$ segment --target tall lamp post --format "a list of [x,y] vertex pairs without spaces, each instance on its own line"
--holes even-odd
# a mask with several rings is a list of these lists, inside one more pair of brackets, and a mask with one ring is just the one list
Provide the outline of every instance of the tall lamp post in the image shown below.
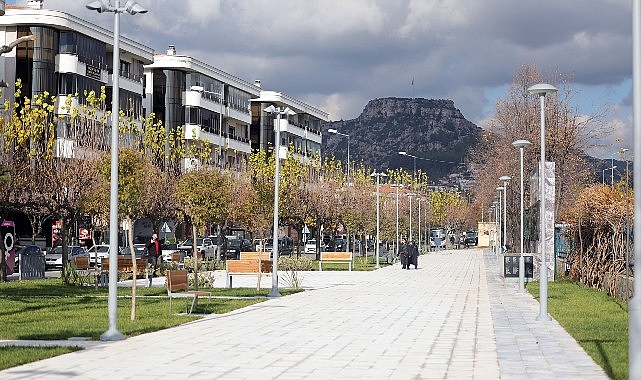
[[422,198],[417,196],[418,204],[418,233],[417,248],[420,254],[421,250],[421,204]]
[[415,183],[416,171],[416,160],[418,157],[414,155],[409,154],[405,151],[398,151],[399,155],[403,155],[405,156],[412,157],[413,159],[413,171],[412,180],[413,184],[412,185],[412,189],[415,190],[414,181]]
[[380,252],[380,248],[379,244],[380,238],[380,177],[386,178],[387,174],[380,172],[373,172],[370,176],[376,178],[376,246],[375,250],[376,258],[376,263],[375,268],[378,269],[380,268],[379,256]]
[[557,92],[557,88],[549,84],[542,83],[531,86],[527,90],[530,94],[538,95],[540,100],[540,140],[541,138],[540,147],[539,182],[540,212],[540,232],[539,236],[541,245],[540,286],[540,311],[537,320],[542,321],[547,321],[552,320],[547,311],[548,295],[548,281],[546,251],[546,221],[545,198],[546,194],[545,157],[545,97],[548,93],[552,94]]
[[409,235],[408,242],[412,240],[413,233],[412,226],[412,198],[416,196],[416,194],[414,193],[408,193],[407,195],[409,199]]
[[527,140],[515,140],[512,144],[515,148],[519,148],[520,154],[520,245],[519,268],[519,291],[524,292],[525,265],[524,264],[524,177],[524,148],[533,144]]
[[497,218],[498,223],[497,227],[498,235],[498,242],[497,247],[500,248],[497,252],[498,253],[502,252],[503,242],[504,237],[502,231],[502,204],[504,200],[502,199],[501,195],[502,191],[503,193],[504,187],[500,186],[496,188],[496,189],[498,193],[498,205],[497,209],[498,219]]
[[278,237],[279,215],[279,189],[280,167],[280,142],[281,118],[284,114],[285,118],[296,113],[289,108],[277,107],[271,105],[263,110],[269,114],[276,114],[275,137],[275,168],[274,191],[273,233],[272,256],[273,266],[272,281],[272,287],[268,297],[281,297],[278,288]]
[[511,179],[511,177],[509,176],[502,176],[498,179],[503,183],[503,234],[503,241],[502,250],[504,253],[507,249],[506,250],[507,240],[507,233],[506,226],[507,216],[506,209],[507,201],[506,192],[508,183]]
[[617,166],[616,165],[612,165],[611,167],[603,169],[602,172],[602,184],[605,184],[605,172],[611,170],[612,172],[612,180],[611,184],[613,184],[613,170],[617,168]]
[[328,129],[328,133],[330,133],[346,137],[347,139],[347,174],[348,182],[349,184],[350,176],[350,143],[349,134],[342,133],[337,131],[336,129],[332,128]]
[[[633,151],[635,152],[633,160],[633,167],[641,167],[641,42],[641,0],[633,0],[633,28],[632,32],[633,38],[633,127],[634,132],[633,139]],[[629,319],[629,379],[636,379],[641,378],[641,281],[634,281],[633,288],[633,297],[628,301]],[[641,268],[641,242],[638,238],[641,234],[641,213],[635,211],[633,228],[634,238],[633,244],[634,250],[634,262],[636,268]],[[636,174],[633,178],[634,210],[641,210],[641,176]]]
[[113,5],[107,0],[97,0],[86,5],[87,9],[94,10],[100,13],[105,12],[114,12],[114,32],[112,79],[113,86],[112,91],[112,119],[111,142],[110,189],[110,232],[109,237],[110,241],[109,284],[108,306],[109,324],[108,330],[101,335],[100,339],[104,341],[124,340],[124,335],[117,330],[117,300],[118,262],[117,258],[118,250],[118,168],[119,138],[118,134],[119,116],[119,96],[120,38],[120,13],[126,12],[132,15],[148,12],[134,1],[128,0],[124,7],[120,7],[120,0],[114,0]]
[[395,248],[396,246],[395,253],[397,257],[399,253],[399,188],[404,186],[400,184],[395,183],[395,184],[390,185],[395,188],[396,192],[396,243]]

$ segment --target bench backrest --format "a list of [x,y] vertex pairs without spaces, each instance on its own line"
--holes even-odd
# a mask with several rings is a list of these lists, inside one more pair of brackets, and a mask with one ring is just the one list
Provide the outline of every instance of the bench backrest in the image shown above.
[[351,261],[352,259],[352,253],[350,252],[321,252],[321,261],[324,260],[338,260]]
[[[226,260],[227,270],[230,273],[259,273],[259,259],[244,259],[242,260]],[[268,273],[272,271],[273,262],[269,260],[260,260],[260,273]]]
[[187,290],[188,287],[187,270],[168,270],[166,274],[167,282],[167,286],[168,292],[173,292],[179,290]]
[[240,260],[247,260],[245,259],[254,260],[258,260],[260,256],[261,260],[269,260],[270,258],[271,252],[241,252],[240,255]]
[[[118,271],[127,272],[133,272],[133,260],[130,258],[118,257]],[[136,261],[137,267],[137,271],[143,274],[146,266],[146,260],[141,258],[139,260],[137,257]],[[105,256],[101,261],[102,270],[108,270],[109,266],[110,258]]]
[[84,270],[89,269],[89,257],[87,256],[75,256],[73,259],[73,264],[74,268],[80,270]]

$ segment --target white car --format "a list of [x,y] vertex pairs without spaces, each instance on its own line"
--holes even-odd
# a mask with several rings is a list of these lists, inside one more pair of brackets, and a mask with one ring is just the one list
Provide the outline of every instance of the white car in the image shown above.
[[89,254],[90,265],[95,266],[96,264],[100,266],[102,258],[105,258],[109,257],[110,245],[95,245],[87,250],[88,256]]
[[[197,249],[201,256],[201,258],[208,259],[215,258],[218,248],[212,240],[211,238],[207,237],[205,238],[197,238],[196,243]],[[189,238],[177,246],[178,250],[183,251],[187,253],[187,255],[192,256],[193,246],[193,239]]]
[[317,242],[315,239],[310,239],[312,240],[308,240],[305,245],[304,252],[307,254],[315,254],[316,252],[317,246],[316,248]]

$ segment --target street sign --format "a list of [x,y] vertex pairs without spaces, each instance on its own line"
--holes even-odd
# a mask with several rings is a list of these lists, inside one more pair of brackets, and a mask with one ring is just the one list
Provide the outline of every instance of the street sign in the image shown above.
[[162,225],[161,231],[165,233],[170,233],[172,232],[167,222],[164,222],[163,227]]
[[309,227],[308,229],[307,225],[304,225],[304,227],[302,231],[303,234],[309,234],[310,232]]

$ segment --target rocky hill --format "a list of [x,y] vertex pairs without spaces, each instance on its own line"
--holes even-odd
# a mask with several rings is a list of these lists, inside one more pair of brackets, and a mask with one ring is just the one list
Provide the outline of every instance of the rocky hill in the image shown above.
[[414,164],[414,158],[398,155],[400,150],[419,157],[416,161],[416,168],[426,171],[433,181],[445,177],[449,174],[463,171],[461,165],[469,147],[474,145],[480,137],[481,129],[464,117],[451,100],[439,100],[419,98],[381,98],[372,100],[367,104],[360,116],[355,119],[332,122],[323,126],[323,155],[332,155],[344,161],[347,157],[347,138],[328,133],[328,129],[332,128],[349,135],[350,151],[350,159],[355,163],[363,162],[368,166],[378,170],[393,169],[402,167],[411,172]]

